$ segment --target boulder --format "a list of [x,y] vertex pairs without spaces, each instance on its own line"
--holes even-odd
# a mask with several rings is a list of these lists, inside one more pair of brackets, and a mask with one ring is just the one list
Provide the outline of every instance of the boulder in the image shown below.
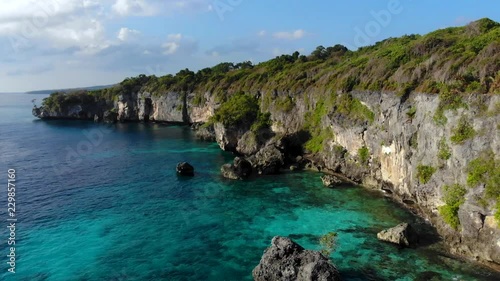
[[383,231],[382,231],[377,234],[377,238],[382,241],[384,241],[396,244],[405,247],[415,246],[418,242],[418,235],[411,225],[407,223],[402,223],[394,227]]
[[194,176],[194,167],[188,163],[186,162],[182,162],[177,164],[176,170],[179,175],[188,176]]
[[284,156],[282,152],[277,148],[273,145],[268,145],[260,150],[254,155],[248,158],[248,160],[252,165],[253,168],[258,171],[259,174],[267,175],[272,174],[278,174],[280,170],[284,164]]
[[250,176],[252,172],[252,165],[246,160],[244,158],[236,157],[233,162],[233,164],[226,164],[221,167],[221,172],[222,176],[229,179],[238,180],[246,178]]
[[341,185],[343,182],[341,179],[334,175],[325,175],[321,177],[321,179],[323,183],[326,187],[333,187]]
[[294,280],[301,281],[335,281],[340,280],[340,275],[336,267],[330,261],[327,257],[316,251],[306,250],[302,247],[288,238],[276,236],[272,239],[271,246],[264,253],[259,263],[252,273],[253,277],[255,281],[290,281]]

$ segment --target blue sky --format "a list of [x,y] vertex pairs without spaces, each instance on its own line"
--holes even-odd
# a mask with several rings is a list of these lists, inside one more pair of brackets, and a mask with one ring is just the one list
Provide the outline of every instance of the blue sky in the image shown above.
[[46,0],[42,1],[24,0],[2,0],[0,7],[0,92],[9,92],[87,86],[116,83],[129,76],[174,73],[185,67],[195,70],[225,61],[237,62],[250,60],[256,63],[284,53],[291,53],[297,50],[307,55],[318,45],[329,46],[342,43],[351,49],[371,44],[386,38],[415,33],[422,34],[444,27],[464,25],[471,21],[485,17],[500,21],[500,2],[492,1],[370,0],[337,1],[331,0],[138,0]]

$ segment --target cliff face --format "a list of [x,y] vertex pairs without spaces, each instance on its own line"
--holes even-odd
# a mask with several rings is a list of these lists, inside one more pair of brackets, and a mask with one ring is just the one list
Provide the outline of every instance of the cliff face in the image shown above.
[[[486,196],[486,186],[482,182],[471,185],[467,183],[471,162],[488,154],[498,161],[500,148],[500,136],[498,132],[500,100],[500,95],[472,95],[465,97],[456,108],[447,110],[440,96],[417,93],[402,98],[392,93],[370,92],[355,92],[331,95],[336,101],[328,101],[324,94],[312,91],[293,95],[287,92],[259,92],[261,108],[270,112],[272,134],[266,137],[295,138],[312,122],[318,135],[328,132],[322,140],[322,147],[317,151],[304,151],[314,155],[315,166],[344,174],[353,180],[370,188],[383,190],[430,221],[448,243],[452,252],[485,261],[500,263],[500,230],[494,216],[496,203]],[[134,94],[120,95],[114,106],[119,121],[151,121],[191,123],[208,121],[220,105],[210,93],[204,93],[206,103],[199,105],[194,104],[195,94],[184,94],[172,92],[160,96],[145,92]],[[261,137],[257,145],[255,134],[249,128],[225,126],[217,122],[214,126],[216,140],[222,149],[239,152],[247,155],[254,154],[265,141]],[[109,110],[104,103],[93,108],[74,106],[62,111],[49,111],[37,108],[40,117],[76,117],[91,120],[92,115]],[[461,185],[463,193],[459,204],[451,216],[451,220],[456,219],[459,224],[454,224],[444,220],[445,213],[440,209],[447,204],[447,186]],[[342,110],[339,99],[349,95],[349,102],[356,105],[348,111]],[[290,104],[283,109],[282,99],[290,99]],[[316,121],[312,121],[314,113],[321,111]],[[365,112],[357,115],[352,112]]]

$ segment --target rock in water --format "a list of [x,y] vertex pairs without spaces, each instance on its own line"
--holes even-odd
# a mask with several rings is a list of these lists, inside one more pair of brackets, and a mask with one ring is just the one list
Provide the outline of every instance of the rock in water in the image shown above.
[[330,175],[325,175],[321,177],[321,179],[323,183],[326,187],[334,187],[342,184],[344,182],[337,177],[338,176]]
[[382,231],[377,234],[377,238],[382,241],[384,241],[396,244],[405,247],[415,246],[418,242],[418,235],[415,231],[412,226],[407,223],[401,223],[395,227]]
[[178,163],[176,170],[178,174],[186,176],[194,176],[194,167],[188,163],[186,162],[181,162],[183,163]]
[[252,274],[255,281],[293,281],[335,281],[340,280],[340,275],[336,267],[327,258],[317,251],[306,250],[302,247],[288,238],[276,236],[272,240],[271,246],[264,253],[259,264],[253,271]]
[[260,174],[267,175],[274,174],[278,174],[280,170],[284,164],[284,157],[282,152],[277,148],[273,145],[268,145],[255,154],[248,158],[248,160],[252,165],[258,172]]
[[246,160],[244,158],[236,157],[233,162],[233,164],[226,164],[221,167],[221,172],[223,177],[230,179],[237,180],[246,178],[250,176],[252,172],[252,165]]

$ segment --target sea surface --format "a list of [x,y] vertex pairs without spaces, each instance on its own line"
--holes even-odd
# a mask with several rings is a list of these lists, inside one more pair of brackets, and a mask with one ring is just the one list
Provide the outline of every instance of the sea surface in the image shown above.
[[[230,181],[220,178],[219,167],[232,159],[231,154],[221,151],[216,144],[197,141],[188,127],[152,124],[119,124],[110,126],[78,121],[41,121],[31,116],[32,98],[39,105],[43,96],[22,94],[0,94],[0,213],[0,280],[52,281],[85,280],[251,280],[251,271],[257,265],[264,250],[275,235],[289,236],[306,248],[320,250],[319,237],[333,231],[338,233],[337,249],[331,257],[346,280],[500,280],[500,276],[476,265],[455,260],[439,253],[434,246],[415,249],[402,249],[376,240],[376,232],[404,221],[416,221],[415,217],[379,193],[372,193],[360,187],[324,188],[317,173],[297,172],[245,181]],[[8,273],[7,218],[7,169],[16,169],[16,274]],[[196,175],[192,178],[178,177],[175,172],[176,163],[187,160],[196,168]]]

